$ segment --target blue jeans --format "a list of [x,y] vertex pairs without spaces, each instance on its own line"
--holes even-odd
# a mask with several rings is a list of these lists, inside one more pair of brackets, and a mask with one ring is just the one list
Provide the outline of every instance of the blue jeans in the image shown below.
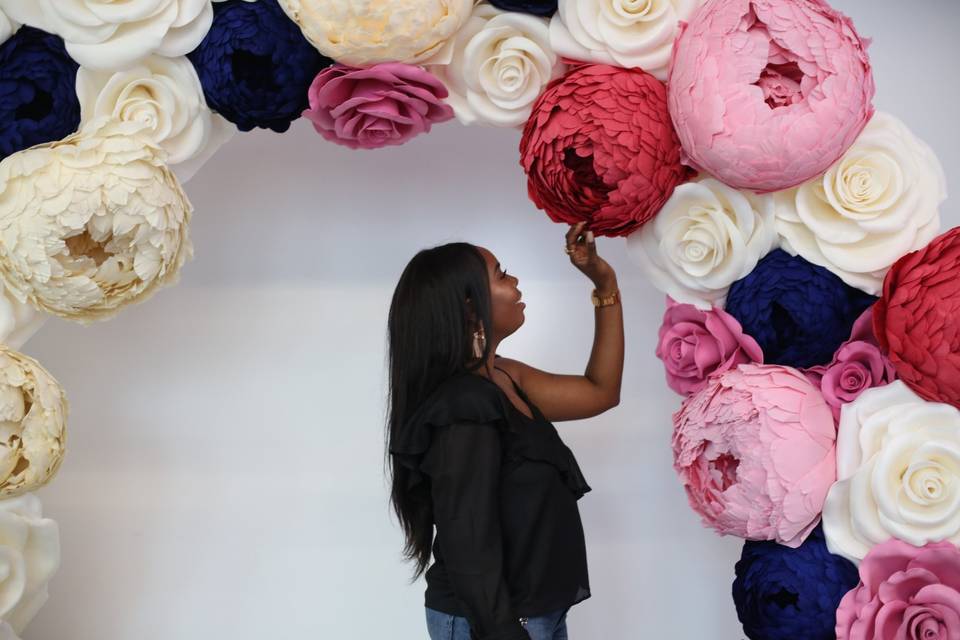
[[[427,626],[430,640],[471,640],[470,627],[466,618],[455,616],[426,608],[426,614]],[[528,619],[524,625],[532,640],[568,640],[566,621],[567,610],[561,610],[553,613]]]

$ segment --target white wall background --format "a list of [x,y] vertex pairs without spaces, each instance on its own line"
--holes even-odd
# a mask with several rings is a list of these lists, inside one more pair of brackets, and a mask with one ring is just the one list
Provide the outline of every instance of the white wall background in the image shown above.
[[[486,246],[519,278],[528,304],[526,326],[502,345],[501,353],[558,372],[582,372],[591,346],[593,314],[587,282],[562,253],[564,230],[528,203],[517,151],[518,132],[446,125],[404,147],[362,154],[326,144],[302,120],[284,137],[262,131],[238,136],[187,186],[197,210],[192,228],[197,257],[184,269],[182,284],[108,322],[87,328],[54,319],[25,347],[65,385],[71,405],[68,457],[55,483],[40,491],[47,513],[61,524],[63,567],[51,586],[51,599],[25,634],[26,640],[374,639],[423,640],[422,583],[408,585],[409,568],[400,562],[401,537],[388,512],[382,461],[385,323],[391,292],[405,262],[420,248],[459,238]],[[653,352],[663,297],[640,279],[626,260],[623,241],[600,239],[599,250],[618,270],[624,295],[627,347],[622,403],[595,420],[558,424],[595,490],[582,500],[594,597],[571,612],[572,638],[740,638],[729,590],[740,543],[705,530],[690,509],[671,468],[670,415],[681,401],[668,390]],[[957,124],[960,5],[956,0],[835,0],[834,5],[853,17],[861,34],[872,37],[878,106],[899,115],[938,152],[954,190],[960,173],[960,128]],[[954,199],[944,207],[945,228],[959,223]]]

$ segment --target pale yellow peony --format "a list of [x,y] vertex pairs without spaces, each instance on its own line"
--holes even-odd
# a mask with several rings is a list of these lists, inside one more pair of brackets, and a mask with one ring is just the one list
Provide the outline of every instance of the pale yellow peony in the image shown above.
[[99,118],[62,141],[39,145],[12,155],[0,162],[0,277],[13,297],[47,312],[84,323],[109,318],[125,306],[146,300],[162,286],[177,283],[181,265],[194,254],[187,230],[193,208],[175,176],[165,164],[166,153],[146,136],[141,136],[143,123]]

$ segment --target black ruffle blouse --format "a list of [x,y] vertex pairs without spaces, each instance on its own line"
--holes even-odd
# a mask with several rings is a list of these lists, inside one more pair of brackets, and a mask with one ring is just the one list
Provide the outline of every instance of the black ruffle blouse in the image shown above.
[[584,535],[576,500],[590,490],[573,455],[552,425],[514,382],[518,394],[533,411],[533,419],[523,414],[494,381],[466,371],[442,383],[413,414],[390,449],[396,462],[414,470],[407,490],[418,491],[432,501],[436,535],[433,547],[434,562],[426,573],[426,607],[469,619],[474,637],[483,640],[525,640],[529,637],[519,622],[520,617],[533,617],[568,608],[590,596]]

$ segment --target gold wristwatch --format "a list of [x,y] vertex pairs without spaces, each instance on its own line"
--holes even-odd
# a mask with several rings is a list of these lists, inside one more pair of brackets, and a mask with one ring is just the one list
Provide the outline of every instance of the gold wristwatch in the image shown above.
[[615,304],[619,301],[619,289],[615,290],[613,293],[607,296],[599,296],[596,289],[594,289],[591,294],[591,299],[595,307],[603,307]]

